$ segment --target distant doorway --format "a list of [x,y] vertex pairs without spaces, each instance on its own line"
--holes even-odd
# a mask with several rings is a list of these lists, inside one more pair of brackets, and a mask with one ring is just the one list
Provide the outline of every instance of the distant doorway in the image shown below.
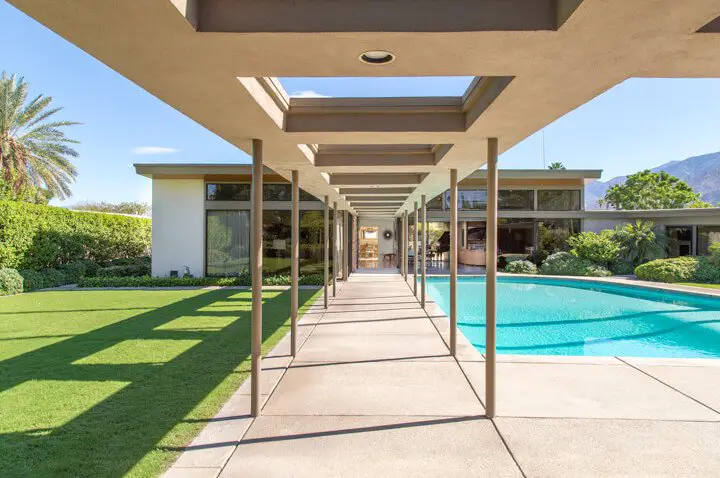
[[379,260],[378,252],[379,228],[377,227],[371,227],[366,226],[360,227],[359,234],[359,267],[362,269],[373,269],[378,268]]

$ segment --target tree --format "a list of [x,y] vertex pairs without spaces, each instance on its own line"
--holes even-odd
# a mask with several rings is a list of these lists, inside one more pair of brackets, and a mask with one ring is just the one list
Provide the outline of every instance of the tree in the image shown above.
[[27,186],[39,190],[46,190],[53,196],[63,199],[71,196],[70,185],[78,174],[70,159],[79,155],[70,145],[79,143],[66,137],[62,129],[79,123],[67,121],[46,121],[62,109],[58,107],[51,107],[52,97],[40,95],[27,102],[29,86],[22,77],[8,76],[4,71],[0,77],[0,175],[17,196]]
[[150,216],[151,208],[148,203],[140,202],[122,202],[117,204],[105,202],[86,201],[84,202],[78,203],[70,208],[74,210],[111,213],[132,215],[145,216]]
[[548,167],[549,170],[564,170],[567,168],[560,162],[552,162]]
[[693,190],[688,184],[676,177],[664,172],[652,172],[648,169],[628,176],[624,183],[612,186],[606,193],[603,199],[599,201],[600,205],[620,210],[674,209],[686,208],[700,199],[700,195]]
[[612,233],[615,240],[619,242],[622,246],[622,258],[634,267],[633,268],[651,260],[665,257],[667,242],[667,237],[664,233],[654,231],[654,223],[651,221],[644,221],[639,219],[632,223],[628,223],[616,226]]

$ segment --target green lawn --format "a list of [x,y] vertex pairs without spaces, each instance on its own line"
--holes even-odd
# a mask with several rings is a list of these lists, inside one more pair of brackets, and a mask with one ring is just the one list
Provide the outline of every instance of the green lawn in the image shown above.
[[677,283],[678,285],[682,285],[699,287],[715,289],[720,289],[720,284],[716,284],[698,283],[686,282],[688,283]]
[[[0,468],[2,476],[155,476],[163,472],[178,454],[177,448],[187,444],[250,374],[250,291],[214,290],[154,291],[59,291],[28,293],[0,299]],[[289,326],[289,291],[265,291],[264,295],[263,352],[267,352],[285,335]],[[299,290],[300,304],[307,308],[318,291]]]

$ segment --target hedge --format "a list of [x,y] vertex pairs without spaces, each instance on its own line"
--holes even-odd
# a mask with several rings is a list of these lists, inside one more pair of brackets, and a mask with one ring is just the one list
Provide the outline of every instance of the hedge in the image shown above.
[[[251,286],[251,279],[249,275],[244,275],[233,277],[180,277],[176,278],[162,277],[88,277],[81,279],[78,283],[78,287],[96,287],[100,288],[107,287],[176,287],[199,286]],[[274,276],[265,276],[262,284],[268,286],[283,285],[290,285],[290,275],[276,275]],[[299,277],[299,285],[323,285],[323,274],[314,274]]]
[[9,268],[0,268],[0,296],[5,295],[11,295],[19,293],[23,291],[23,279],[17,270]]
[[506,266],[504,270],[506,273],[525,274],[537,274],[537,267],[532,262],[525,260],[519,260],[511,262]]
[[71,211],[63,208],[10,201],[0,201],[0,268],[4,267],[38,270],[57,267],[82,260],[101,262],[119,258],[126,258],[149,255],[151,242],[151,223],[150,219],[107,214]]
[[662,259],[655,260],[639,266],[635,269],[635,273],[638,278],[642,280],[665,282],[689,282],[712,283],[720,283],[720,267],[716,266],[713,258],[703,257],[685,256],[676,258]]
[[572,254],[567,252],[558,252],[549,256],[543,263],[540,269],[540,274],[551,275],[584,276],[601,277],[605,277],[613,275],[610,271],[603,267],[595,264],[588,260],[579,258]]

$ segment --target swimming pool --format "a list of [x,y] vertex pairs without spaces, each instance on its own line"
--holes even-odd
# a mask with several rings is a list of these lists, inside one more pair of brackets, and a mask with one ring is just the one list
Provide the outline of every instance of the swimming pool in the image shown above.
[[[497,299],[497,353],[510,354],[610,356],[705,358],[720,358],[720,298],[716,298],[636,287],[587,281],[502,276],[498,278]],[[485,277],[463,277],[458,279],[458,326],[478,350],[484,353],[485,339]],[[448,315],[449,311],[449,280],[445,277],[429,277],[427,281],[429,295]]]

